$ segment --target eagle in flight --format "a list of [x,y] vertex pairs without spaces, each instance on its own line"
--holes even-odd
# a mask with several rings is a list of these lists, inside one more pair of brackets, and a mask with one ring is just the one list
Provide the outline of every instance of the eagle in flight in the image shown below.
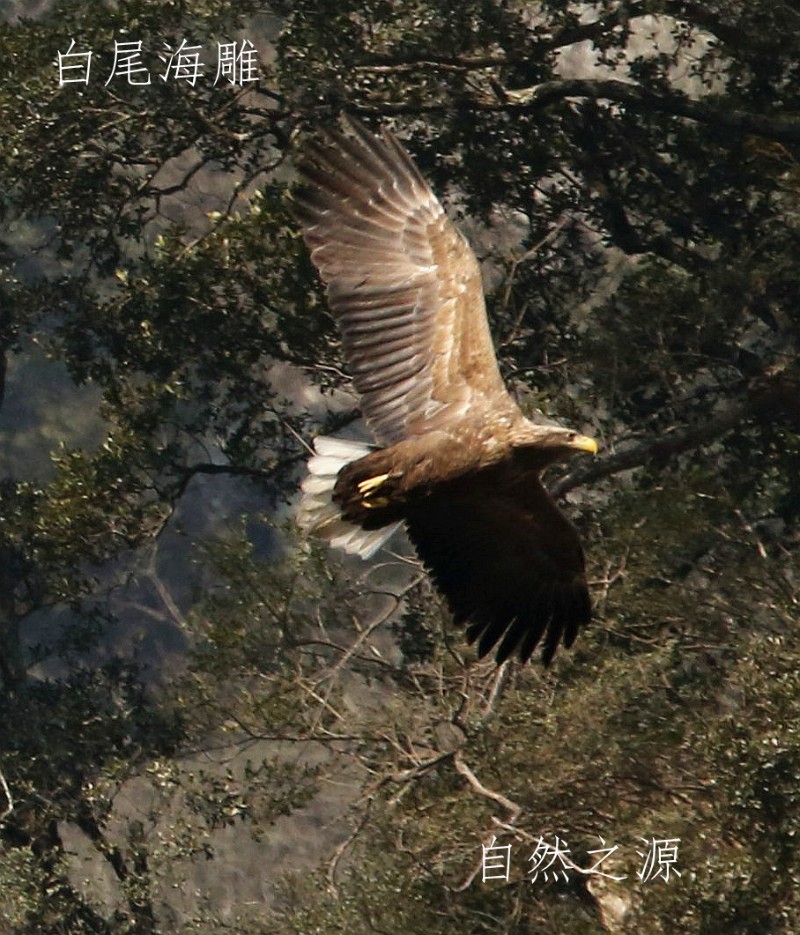
[[567,428],[529,421],[509,394],[500,375],[487,321],[480,270],[474,254],[396,138],[385,129],[377,136],[352,119],[347,133],[331,132],[305,148],[299,167],[302,185],[295,194],[296,215],[312,259],[327,287],[327,302],[340,327],[344,353],[365,418],[378,446],[318,436],[298,513],[299,524],[335,546],[368,559],[402,523],[429,574],[481,657],[495,647],[498,664],[514,654],[526,662],[539,644],[544,664],[550,663],[560,641],[569,648],[592,614],[579,536],[544,488],[539,475],[546,466],[580,452],[597,453],[596,442]]

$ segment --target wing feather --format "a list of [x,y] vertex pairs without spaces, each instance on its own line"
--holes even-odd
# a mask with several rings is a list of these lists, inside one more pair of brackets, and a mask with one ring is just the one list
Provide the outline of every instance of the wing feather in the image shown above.
[[492,407],[513,405],[500,378],[487,321],[479,267],[471,249],[446,216],[441,205],[399,142],[386,130],[377,137],[356,121],[348,120],[350,133],[327,132],[324,142],[308,144],[300,168],[304,186],[296,193],[296,211],[314,262],[327,286],[329,305],[342,330],[344,352],[367,421],[380,443],[386,445],[426,431],[447,419],[449,409],[463,414],[479,396],[492,398]]
[[437,587],[445,595],[456,623],[466,626],[468,642],[477,642],[480,657],[496,646],[496,658],[499,663],[515,654],[525,662],[539,645],[544,663],[550,663],[560,642],[570,647],[580,629],[588,624],[591,613],[582,549],[575,529],[552,501],[535,474],[518,475],[506,465],[484,470],[433,489],[425,499],[409,509],[407,519],[408,533]]

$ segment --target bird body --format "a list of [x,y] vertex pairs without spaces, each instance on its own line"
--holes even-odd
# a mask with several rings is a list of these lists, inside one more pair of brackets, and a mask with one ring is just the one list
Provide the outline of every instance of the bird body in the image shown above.
[[327,286],[328,303],[342,330],[343,349],[365,417],[380,447],[318,437],[299,511],[299,524],[346,550],[369,558],[403,522],[422,561],[481,656],[496,645],[498,662],[515,652],[525,661],[540,642],[544,661],[549,662],[560,640],[569,646],[591,615],[582,551],[577,534],[544,489],[539,474],[548,464],[581,451],[597,451],[594,441],[560,426],[527,420],[503,384],[491,340],[477,260],[397,140],[387,130],[377,137],[352,120],[349,135],[329,133],[324,144],[309,145],[300,168],[304,186],[296,195],[296,209],[311,256]]

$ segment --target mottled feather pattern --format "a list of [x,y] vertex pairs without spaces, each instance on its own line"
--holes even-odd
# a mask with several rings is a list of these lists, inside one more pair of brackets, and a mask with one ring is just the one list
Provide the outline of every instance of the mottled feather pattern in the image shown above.
[[[328,303],[341,327],[344,353],[367,421],[380,444],[390,444],[426,428],[430,418],[446,418],[443,410],[449,404],[465,409],[476,395],[492,395],[501,400],[507,395],[498,371],[486,319],[480,272],[474,256],[405,152],[390,133],[375,137],[353,122],[354,137],[329,133],[330,146],[310,146],[300,168],[306,185],[297,195],[298,211],[313,260],[327,285]],[[475,353],[489,363],[488,374],[470,365]],[[470,348],[466,355],[460,345],[463,331],[470,335]],[[468,381],[463,370],[478,374],[480,379]],[[446,385],[447,394],[435,392]]]

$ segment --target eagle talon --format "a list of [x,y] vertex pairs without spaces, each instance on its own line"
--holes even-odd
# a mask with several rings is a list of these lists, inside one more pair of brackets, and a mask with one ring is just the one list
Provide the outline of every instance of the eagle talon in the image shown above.
[[389,473],[378,475],[359,482],[357,486],[359,492],[363,498],[368,497],[371,492],[377,489],[389,478]]
[[385,497],[379,497],[372,499],[364,499],[361,504],[367,509],[378,509],[390,506],[390,500]]

